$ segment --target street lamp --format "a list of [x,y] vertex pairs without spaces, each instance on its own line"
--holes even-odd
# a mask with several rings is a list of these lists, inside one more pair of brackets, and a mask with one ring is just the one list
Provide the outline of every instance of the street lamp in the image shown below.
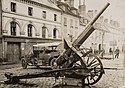
[[102,52],[101,56],[103,57],[104,51],[103,42],[104,44],[104,36],[105,32],[103,30],[102,32]]

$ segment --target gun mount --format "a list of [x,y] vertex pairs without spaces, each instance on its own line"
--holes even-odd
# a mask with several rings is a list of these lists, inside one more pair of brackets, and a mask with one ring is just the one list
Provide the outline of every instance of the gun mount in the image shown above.
[[[11,76],[11,74],[5,74],[6,78],[7,76],[8,81],[5,82],[14,82],[19,80],[20,79],[35,78],[40,77],[57,76],[64,76],[69,77],[78,78],[82,80],[82,88],[85,88],[85,84],[90,85],[92,85],[98,82],[101,78],[104,73],[104,69],[102,64],[100,58],[92,53],[91,54],[91,50],[87,49],[80,49],[80,47],[83,43],[91,34],[95,29],[93,26],[93,25],[100,16],[106,9],[110,4],[108,2],[104,7],[93,19],[85,28],[85,29],[72,44],[70,47],[67,42],[64,39],[65,50],[62,55],[61,55],[57,58],[52,59],[51,61],[51,65],[53,70],[47,72],[36,74],[30,74],[19,76]],[[56,74],[53,74],[54,73]]]

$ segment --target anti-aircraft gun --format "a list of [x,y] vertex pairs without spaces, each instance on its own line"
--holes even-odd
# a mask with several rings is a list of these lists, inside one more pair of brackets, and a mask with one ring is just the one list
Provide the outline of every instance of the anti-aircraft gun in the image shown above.
[[79,35],[77,39],[73,41],[72,45],[69,45],[64,39],[65,50],[59,57],[51,60],[51,65],[53,70],[48,71],[46,72],[35,74],[29,74],[18,76],[14,76],[11,74],[5,74],[8,80],[6,81],[7,83],[14,82],[18,82],[20,78],[21,79],[36,78],[40,77],[57,76],[55,77],[62,76],[74,78],[77,78],[82,80],[82,87],[85,88],[85,84],[90,85],[92,85],[98,82],[104,73],[104,71],[102,63],[99,57],[93,54],[91,50],[86,50],[85,52],[85,49],[81,49],[80,47],[84,42],[91,34],[95,29],[93,26],[93,25],[100,16],[106,9],[110,4],[108,2],[101,11],[94,17],[92,21],[91,20],[87,26],[86,26],[84,31]]
[[86,52],[82,49],[80,49],[80,47],[84,42],[91,34],[95,29],[93,26],[93,25],[100,16],[110,4],[108,2],[104,7],[89,23],[85,28],[85,30],[79,35],[77,39],[73,41],[72,45],[68,45],[66,41],[64,40],[65,49],[66,49],[63,53],[63,54],[58,57],[58,58],[54,60],[56,61],[53,61],[53,67],[60,68],[60,69],[67,68],[79,68],[79,71],[78,69],[73,71],[75,74],[80,75],[81,75],[80,78],[82,77],[82,74],[89,73],[86,77],[85,79],[86,84],[92,85],[93,84],[97,83],[100,79],[102,76],[104,72],[103,66],[101,62],[99,57],[93,54],[91,50],[86,51]]

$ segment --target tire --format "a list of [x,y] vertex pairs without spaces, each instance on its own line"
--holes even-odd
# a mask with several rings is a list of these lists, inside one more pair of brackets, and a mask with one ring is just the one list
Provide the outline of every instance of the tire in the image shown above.
[[54,58],[50,61],[50,65],[52,69],[57,69],[58,67],[58,66],[56,62],[56,58]]
[[24,57],[23,59],[22,57],[21,62],[23,69],[26,69],[28,64],[27,63],[26,59]]

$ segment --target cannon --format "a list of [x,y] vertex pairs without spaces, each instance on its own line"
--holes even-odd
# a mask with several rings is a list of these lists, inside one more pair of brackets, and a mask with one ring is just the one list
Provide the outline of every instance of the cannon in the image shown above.
[[93,54],[91,50],[83,48],[80,48],[80,47],[84,42],[91,34],[95,29],[93,26],[93,25],[100,16],[106,9],[110,4],[108,2],[101,11],[91,20],[87,26],[86,24],[85,30],[80,34],[76,40],[75,39],[71,45],[70,46],[64,38],[64,43],[65,51],[57,58],[52,59],[50,63],[52,68],[52,70],[37,74],[28,74],[20,76],[12,76],[12,74],[5,74],[6,78],[7,76],[8,81],[5,82],[17,82],[19,79],[43,77],[53,76],[57,77],[62,76],[68,77],[81,79],[82,81],[82,88],[85,88],[85,85],[92,85],[98,82],[101,78],[104,73],[104,69],[102,63],[100,59],[97,55]]
[[64,53],[58,57],[54,62],[53,60],[53,66],[60,69],[64,68],[68,68],[73,67],[73,68],[78,67],[83,67],[84,69],[75,70],[73,71],[77,74],[83,74],[88,73],[88,76],[86,76],[85,81],[86,84],[88,85],[92,85],[98,82],[102,76],[104,72],[103,66],[99,57],[91,53],[93,51],[89,50],[84,51],[84,49],[80,49],[80,47],[83,43],[91,34],[95,29],[93,26],[93,25],[99,17],[105,10],[110,4],[108,2],[101,11],[94,17],[92,21],[91,20],[87,26],[86,26],[84,31],[79,35],[77,39],[73,41],[72,45],[67,44],[67,43],[64,39],[65,45],[65,49],[66,49]]

